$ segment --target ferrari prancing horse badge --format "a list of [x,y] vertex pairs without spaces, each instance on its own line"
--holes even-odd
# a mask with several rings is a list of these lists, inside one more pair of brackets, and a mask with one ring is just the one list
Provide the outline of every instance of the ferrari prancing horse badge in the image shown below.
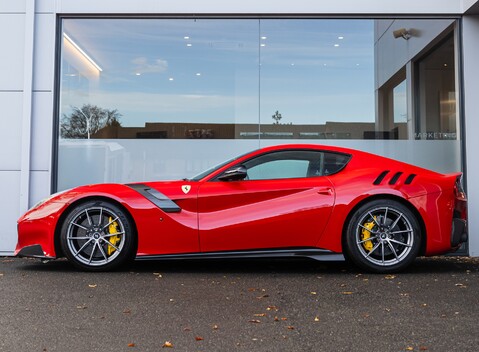
[[190,185],[182,185],[182,187],[181,187],[183,192],[186,194],[190,191],[191,187]]

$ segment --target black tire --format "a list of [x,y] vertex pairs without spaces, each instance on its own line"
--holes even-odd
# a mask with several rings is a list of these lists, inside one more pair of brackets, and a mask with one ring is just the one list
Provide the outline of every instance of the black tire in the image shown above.
[[106,271],[114,269],[130,261],[136,253],[136,238],[132,224],[127,214],[120,208],[111,202],[96,200],[91,200],[73,207],[64,220],[61,226],[60,241],[63,252],[70,262],[79,269],[87,271]]
[[344,241],[346,257],[359,267],[368,271],[379,273],[390,273],[402,270],[411,264],[418,255],[421,245],[421,230],[417,219],[413,212],[405,205],[397,201],[386,199],[378,199],[364,204],[353,213],[347,226]]

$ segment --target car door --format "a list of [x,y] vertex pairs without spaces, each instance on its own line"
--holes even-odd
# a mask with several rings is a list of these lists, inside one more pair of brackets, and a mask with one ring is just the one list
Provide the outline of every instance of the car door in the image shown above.
[[200,246],[201,252],[302,247],[313,247],[317,242],[330,216],[335,198],[334,190],[328,178],[321,175],[323,153],[316,151],[291,150],[268,153],[242,163],[246,170],[247,178],[240,180],[222,180],[218,177],[202,184],[198,192],[198,213]]

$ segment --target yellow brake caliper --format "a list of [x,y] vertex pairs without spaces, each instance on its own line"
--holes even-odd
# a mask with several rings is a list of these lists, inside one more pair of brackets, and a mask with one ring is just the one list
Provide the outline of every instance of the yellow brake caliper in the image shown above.
[[[376,217],[374,217],[374,220],[370,222],[364,223],[361,235],[361,240],[366,240],[370,238],[371,234],[370,229],[371,231],[375,224]],[[362,244],[366,251],[370,252],[373,248],[373,244],[372,241],[366,241],[362,243]]]
[[[107,253],[109,257],[116,249],[112,245],[114,245],[115,246],[119,243],[121,239],[119,235],[110,236],[109,241],[112,244],[107,246]],[[115,221],[112,222],[112,218],[110,216],[109,218],[109,222],[111,222],[108,229],[109,230],[109,234],[115,234],[119,231],[117,229],[118,225],[119,224]]]

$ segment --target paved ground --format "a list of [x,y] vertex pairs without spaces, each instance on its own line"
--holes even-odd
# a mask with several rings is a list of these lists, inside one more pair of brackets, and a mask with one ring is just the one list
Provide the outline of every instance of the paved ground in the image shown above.
[[136,263],[127,270],[113,273],[86,273],[75,271],[65,260],[45,264],[29,259],[0,258],[0,351],[162,351],[166,350],[189,351],[479,351],[479,259],[445,257],[417,260],[408,272],[394,275],[363,274],[343,263],[320,263],[308,260],[292,261],[256,261],[158,262]]

